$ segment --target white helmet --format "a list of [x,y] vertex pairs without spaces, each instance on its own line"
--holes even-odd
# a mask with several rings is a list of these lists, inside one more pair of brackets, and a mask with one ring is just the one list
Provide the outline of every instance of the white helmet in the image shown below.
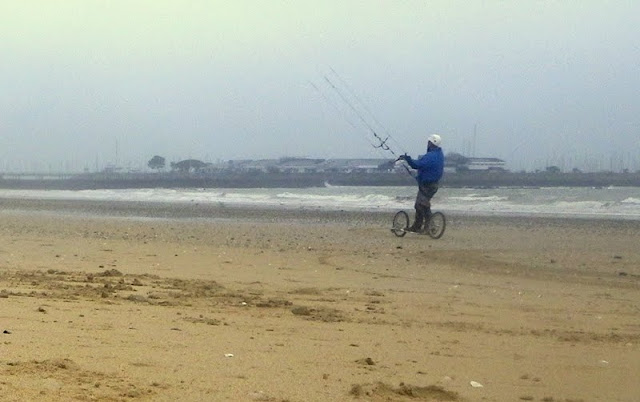
[[433,135],[429,136],[428,141],[434,145],[435,146],[440,147],[442,142],[441,137],[437,134],[431,134]]

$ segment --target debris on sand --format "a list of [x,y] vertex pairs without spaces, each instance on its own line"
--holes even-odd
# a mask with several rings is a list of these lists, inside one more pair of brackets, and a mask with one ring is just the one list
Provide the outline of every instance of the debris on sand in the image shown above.
[[299,316],[303,316],[310,320],[325,322],[341,322],[346,320],[342,312],[336,309],[329,308],[323,307],[319,307],[313,308],[305,306],[296,306],[290,309],[293,315]]
[[108,269],[101,273],[95,274],[95,276],[104,277],[118,277],[123,276],[122,272],[116,269]]
[[312,312],[312,311],[309,307],[303,306],[299,306],[292,308],[291,311],[294,315],[306,316],[310,316]]
[[431,401],[435,400],[442,401],[459,401],[461,397],[455,392],[446,390],[442,387],[434,385],[423,387],[415,386],[403,383],[400,383],[397,388],[381,382],[373,384],[353,384],[349,393],[353,396],[357,397],[380,398],[384,400],[394,400],[400,396],[418,400]]
[[376,364],[372,358],[369,357],[365,358],[356,360],[356,363],[364,365],[368,365],[372,366]]

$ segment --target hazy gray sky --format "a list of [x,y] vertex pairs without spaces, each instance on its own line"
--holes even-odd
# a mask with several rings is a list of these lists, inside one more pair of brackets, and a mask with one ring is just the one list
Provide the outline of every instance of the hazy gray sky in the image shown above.
[[640,1],[596,1],[341,1],[51,0],[0,0],[0,170],[94,169],[116,161],[127,166],[144,165],[155,153],[174,161],[191,157],[204,160],[301,156],[329,158],[384,156],[370,146],[368,130],[323,78],[327,76],[338,84],[340,77],[372,113],[359,113],[373,126],[377,119],[392,136],[397,151],[423,154],[428,134],[441,133],[445,150],[505,158],[512,168],[542,168],[546,163],[585,167],[640,167]]

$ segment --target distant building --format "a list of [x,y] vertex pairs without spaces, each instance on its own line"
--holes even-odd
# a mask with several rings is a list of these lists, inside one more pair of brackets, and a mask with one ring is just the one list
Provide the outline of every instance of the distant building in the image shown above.
[[506,161],[496,158],[467,158],[467,161],[464,167],[471,171],[492,171],[490,170],[499,171],[506,171]]
[[[224,163],[210,164],[202,168],[203,172],[211,173],[224,171],[250,173],[307,173],[311,174],[324,173],[358,174],[377,173],[405,173],[401,165],[395,164],[393,159],[368,158],[354,159],[322,159],[287,157],[278,159],[244,160],[230,160]],[[506,161],[496,158],[470,158],[454,153],[453,157],[449,155],[445,158],[445,172],[450,173],[465,171],[506,171]]]
[[280,158],[280,159],[250,160],[243,160],[229,161],[227,164],[227,169],[232,171],[251,172],[278,173],[370,173],[392,171],[393,166],[392,161],[385,159],[326,159],[300,158]]
[[349,173],[372,173],[390,171],[393,167],[389,160],[385,159],[330,159],[323,162],[320,167],[322,172]]
[[277,166],[280,172],[291,173],[317,173],[320,169],[320,165],[326,160],[322,159],[296,158],[281,158]]
[[278,164],[278,160],[274,159],[264,159],[260,160],[235,160],[229,161],[226,165],[226,170],[237,172],[251,172],[255,173],[260,172],[266,173],[272,171]]
[[109,164],[105,166],[102,172],[105,173],[113,174],[114,173],[118,173],[123,171],[123,168],[115,165],[116,164]]

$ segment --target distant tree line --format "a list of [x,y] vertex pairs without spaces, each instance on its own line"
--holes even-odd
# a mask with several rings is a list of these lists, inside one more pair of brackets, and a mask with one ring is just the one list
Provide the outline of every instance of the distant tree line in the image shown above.
[[164,157],[156,155],[155,154],[148,162],[148,167],[153,170],[160,170],[165,168],[166,161]]
[[[202,169],[210,164],[194,159],[188,159],[183,161],[175,162],[171,162],[170,167],[172,171],[189,172],[196,171]],[[155,170],[163,170],[166,166],[166,160],[163,156],[155,155],[149,160],[147,165],[150,169]]]

